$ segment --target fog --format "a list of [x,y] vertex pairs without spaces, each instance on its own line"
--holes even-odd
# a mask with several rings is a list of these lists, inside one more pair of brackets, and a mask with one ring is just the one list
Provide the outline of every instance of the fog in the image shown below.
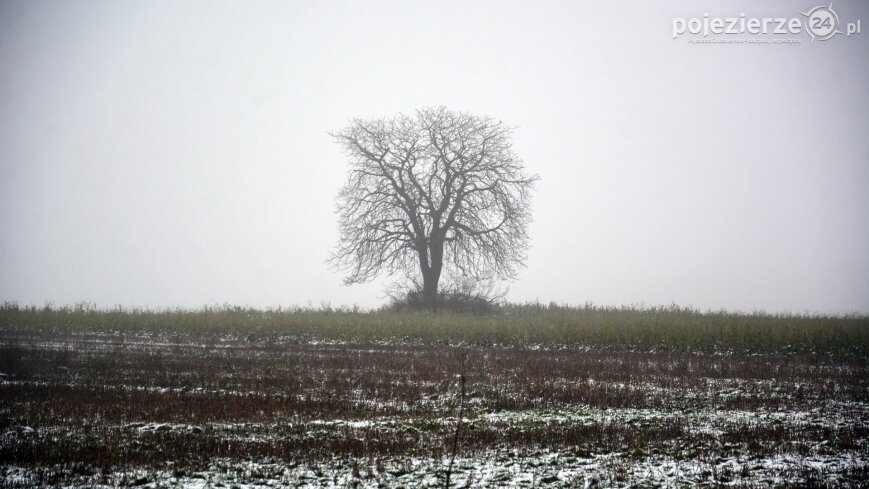
[[[869,313],[869,55],[869,32],[812,42],[808,34],[757,37],[801,39],[798,45],[699,45],[672,34],[673,18],[733,15],[798,17],[820,3],[804,0],[793,2],[498,2],[109,2],[0,2],[0,300],[30,304],[92,302],[100,306],[195,307],[222,303],[256,306],[381,304],[388,278],[347,288],[325,262],[338,240],[334,198],[344,181],[348,162],[329,134],[357,118],[383,117],[436,105],[502,120],[515,127],[512,141],[528,172],[541,175],[534,195],[528,264],[510,286],[508,300],[605,304],[668,304],[740,311]],[[835,1],[842,23],[861,19],[869,30],[869,3]]]

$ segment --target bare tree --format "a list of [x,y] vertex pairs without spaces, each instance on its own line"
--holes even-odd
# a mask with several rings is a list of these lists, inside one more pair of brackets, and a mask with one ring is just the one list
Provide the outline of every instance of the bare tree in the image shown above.
[[383,272],[390,275],[400,272],[421,277],[424,302],[428,307],[435,307],[439,282],[444,271],[479,281],[514,278],[518,267],[523,266],[528,242],[527,227],[530,221],[530,195],[537,176],[526,175],[521,161],[511,149],[509,126],[487,117],[478,117],[437,107],[418,110],[414,116],[397,115],[391,119],[354,120],[350,126],[332,135],[343,145],[350,160],[349,176],[338,196],[340,243],[329,261],[346,273],[345,284],[367,282]]

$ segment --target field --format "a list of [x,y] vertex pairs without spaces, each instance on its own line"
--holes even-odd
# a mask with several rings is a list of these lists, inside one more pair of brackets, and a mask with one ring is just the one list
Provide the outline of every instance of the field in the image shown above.
[[[99,310],[84,305],[74,308],[21,308],[7,303],[0,311],[0,487],[48,486],[325,487],[444,487],[449,473],[451,487],[579,487],[596,478],[602,487],[730,486],[735,487],[866,487],[869,468],[869,318],[701,312],[677,308],[570,308],[553,305],[508,306],[492,316],[351,311],[327,308],[260,311],[238,308],[173,311]],[[455,462],[448,470],[455,441]]]

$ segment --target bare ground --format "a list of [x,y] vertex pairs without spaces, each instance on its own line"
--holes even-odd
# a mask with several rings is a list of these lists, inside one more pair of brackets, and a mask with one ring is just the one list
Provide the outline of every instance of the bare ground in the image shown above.
[[[234,486],[382,487],[444,486],[450,439],[459,425],[459,451],[451,480],[454,486],[577,487],[596,476],[604,487],[695,485],[861,487],[869,477],[869,382],[866,359],[858,356],[730,355],[653,352],[617,352],[575,348],[535,349],[299,341],[281,336],[194,338],[156,335],[6,332],[0,333],[0,485],[14,487],[51,485]],[[467,378],[464,418],[457,420],[460,373]]]

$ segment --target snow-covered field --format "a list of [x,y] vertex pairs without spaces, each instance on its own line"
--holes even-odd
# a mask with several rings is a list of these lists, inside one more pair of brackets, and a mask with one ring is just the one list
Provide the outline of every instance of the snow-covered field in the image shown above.
[[[317,343],[281,338],[191,340],[187,338],[99,335],[14,334],[0,331],[0,487],[62,486],[225,487],[444,487],[456,430],[459,444],[449,481],[453,487],[581,487],[595,479],[602,487],[767,486],[866,487],[869,472],[869,366],[864,358],[704,354],[386,344]],[[464,396],[457,376],[467,378]]]

